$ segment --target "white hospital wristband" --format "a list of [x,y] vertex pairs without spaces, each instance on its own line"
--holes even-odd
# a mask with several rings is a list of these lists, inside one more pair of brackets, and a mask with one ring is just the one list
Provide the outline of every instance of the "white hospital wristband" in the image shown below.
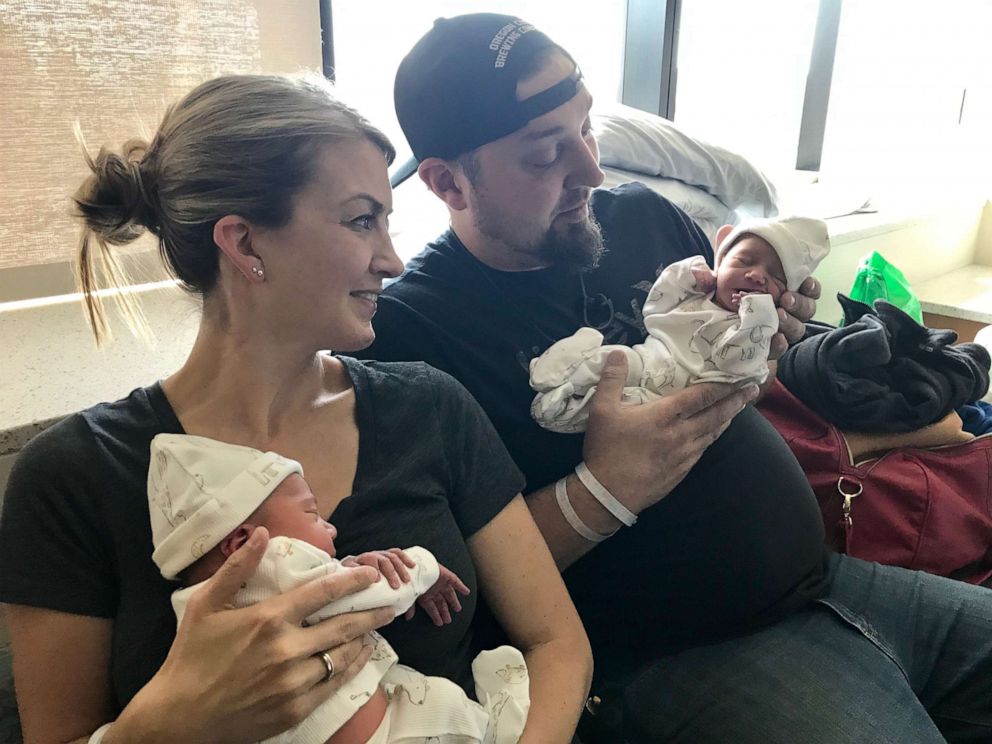
[[589,470],[584,462],[580,462],[575,468],[575,472],[581,482],[600,504],[625,526],[629,527],[636,523],[637,516],[616,499],[598,480]]
[[569,500],[566,485],[566,478],[561,478],[555,485],[555,494],[558,505],[564,517],[574,531],[589,542],[600,543],[612,536],[615,532],[604,535],[593,530],[585,524],[574,510]]
[[105,734],[107,733],[112,726],[112,722],[104,724],[100,727],[92,734],[88,740],[88,744],[101,744]]

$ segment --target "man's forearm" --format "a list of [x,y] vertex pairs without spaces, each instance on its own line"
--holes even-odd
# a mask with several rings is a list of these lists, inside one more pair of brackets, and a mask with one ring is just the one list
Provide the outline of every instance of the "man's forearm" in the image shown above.
[[[551,484],[526,496],[526,503],[545,540],[560,571],[564,570],[592,549],[596,544],[579,535],[565,518],[556,500],[555,485]],[[576,514],[582,522],[595,532],[604,535],[609,535],[622,525],[613,515],[600,504],[578,479],[573,472],[567,477],[566,486],[568,498]]]

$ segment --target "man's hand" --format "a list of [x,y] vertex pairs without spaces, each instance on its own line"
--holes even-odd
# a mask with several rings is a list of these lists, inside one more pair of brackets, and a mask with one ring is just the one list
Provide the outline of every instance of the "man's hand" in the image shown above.
[[584,460],[591,471],[604,486],[631,511],[638,513],[663,498],[675,488],[699,459],[706,448],[722,434],[736,414],[757,396],[757,387],[752,385],[736,390],[732,385],[708,383],[691,386],[657,401],[635,406],[621,406],[622,392],[627,373],[626,359],[621,352],[612,352],[608,357],[596,392],[590,402],[590,415],[584,442]]
[[704,264],[691,267],[691,271],[695,280],[697,290],[702,293],[708,293],[716,290],[717,284],[716,276],[712,270]]
[[809,277],[801,285],[798,292],[787,291],[783,293],[780,299],[778,312],[779,318],[779,332],[774,335],[771,340],[769,354],[769,360],[776,360],[784,353],[788,346],[801,340],[805,332],[805,323],[812,318],[816,310],[816,300],[820,298],[822,288],[819,282],[813,277]]
[[[440,576],[436,583],[417,599],[416,604],[423,608],[436,626],[440,627],[452,621],[451,613],[461,611],[462,607],[458,598],[458,594],[466,596],[470,593],[470,589],[449,569],[439,564]],[[405,616],[409,620],[413,615],[414,610],[412,606]]]

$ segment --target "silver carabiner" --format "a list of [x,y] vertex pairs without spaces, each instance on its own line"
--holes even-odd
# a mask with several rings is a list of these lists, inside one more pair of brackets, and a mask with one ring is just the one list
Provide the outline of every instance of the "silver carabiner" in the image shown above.
[[[843,515],[846,524],[848,528],[853,527],[853,521],[851,515],[852,500],[862,494],[863,490],[863,484],[854,481],[843,476],[838,479],[837,485],[837,489],[844,500],[842,507]],[[857,487],[850,492],[845,491],[843,487],[845,481]]]

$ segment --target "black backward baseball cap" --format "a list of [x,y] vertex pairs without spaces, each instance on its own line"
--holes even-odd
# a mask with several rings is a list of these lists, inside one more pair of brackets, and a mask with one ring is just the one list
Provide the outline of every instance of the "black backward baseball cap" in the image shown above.
[[567,52],[529,23],[512,16],[490,13],[475,13],[437,20],[400,63],[395,80],[394,99],[397,116],[414,156],[393,174],[391,183],[394,187],[416,172],[419,162],[429,157],[451,159],[519,130],[532,120],[569,101],[579,91],[581,75],[578,70],[555,85],[522,101],[516,98],[517,83],[527,74],[533,74],[533,59],[553,48],[571,59]]

